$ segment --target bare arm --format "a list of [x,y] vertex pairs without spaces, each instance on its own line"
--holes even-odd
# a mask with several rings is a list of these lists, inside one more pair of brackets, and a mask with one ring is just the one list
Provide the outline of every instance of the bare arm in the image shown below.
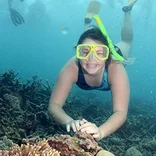
[[101,131],[101,136],[102,138],[107,136],[115,131],[119,128],[121,127],[121,126],[125,121],[127,117],[128,108],[129,98],[130,91],[128,77],[125,68],[120,64],[115,64],[117,65],[112,65],[109,70],[109,80],[111,84],[112,99],[113,105],[113,113],[110,117],[104,124],[99,127],[100,133]]
[[62,124],[66,124],[72,120],[73,120],[70,116],[66,114],[66,113],[62,108],[67,97],[71,89],[73,84],[76,80],[77,79],[76,68],[76,64],[75,64],[73,59],[67,63],[61,71],[59,75],[56,83],[53,89],[53,91],[50,99],[49,106],[49,113],[54,117],[56,121]]

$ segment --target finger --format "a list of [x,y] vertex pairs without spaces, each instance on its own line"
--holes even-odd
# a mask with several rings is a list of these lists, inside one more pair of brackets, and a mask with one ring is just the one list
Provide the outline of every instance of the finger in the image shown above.
[[88,129],[88,127],[80,129],[81,132],[86,132]]
[[100,138],[100,134],[98,133],[94,134],[93,133],[93,138],[98,139]]
[[83,120],[80,121],[80,126],[84,124]]
[[79,127],[81,128],[79,129],[85,128],[93,125],[91,124],[93,123],[88,122],[86,123],[85,123]]
[[97,129],[94,127],[87,127],[82,129],[81,128],[81,132],[85,132],[89,134],[92,134],[97,133]]
[[76,132],[77,131],[76,126],[74,121],[73,123],[72,121],[71,126],[74,132]]
[[86,119],[82,119],[82,120],[84,123],[88,122]]
[[67,124],[66,127],[67,132],[70,132],[70,124]]
[[76,130],[79,131],[80,129],[80,120],[78,120],[75,122]]

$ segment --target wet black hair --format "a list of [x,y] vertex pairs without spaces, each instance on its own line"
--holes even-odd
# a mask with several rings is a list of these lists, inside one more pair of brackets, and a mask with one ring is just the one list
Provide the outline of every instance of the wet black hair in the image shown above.
[[107,40],[102,33],[99,28],[95,27],[94,27],[90,29],[89,29],[82,34],[79,39],[77,45],[82,44],[86,38],[87,38],[99,41],[100,42],[103,44],[108,46],[108,41]]
[[[99,28],[94,26],[93,28],[89,29],[82,34],[79,39],[77,45],[81,44],[85,41],[84,40],[88,38],[88,39],[92,39],[100,42],[105,45],[109,47],[108,44],[108,42],[106,38],[103,34]],[[111,57],[110,52],[108,58],[106,61],[106,66],[107,68],[110,63],[111,59]]]

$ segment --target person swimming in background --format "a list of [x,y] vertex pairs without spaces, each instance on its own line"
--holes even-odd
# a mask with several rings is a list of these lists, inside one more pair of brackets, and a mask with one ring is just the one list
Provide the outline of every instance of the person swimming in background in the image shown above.
[[144,10],[145,14],[144,16],[145,20],[145,25],[147,29],[148,27],[148,25],[149,19],[151,15],[153,8],[155,5],[153,3],[155,2],[152,0],[144,0],[144,2],[141,9],[140,10],[140,16],[142,16],[143,12],[142,10]]
[[[8,0],[8,6],[10,14],[11,19],[14,25],[17,26],[22,24],[25,23],[24,19],[21,14],[14,9],[12,7],[12,1],[14,0]],[[22,2],[25,0],[20,0]]]
[[44,22],[41,20],[46,20],[45,16],[46,14],[46,10],[47,10],[43,0],[37,0],[33,1],[33,2],[28,8],[28,16],[29,20],[33,20],[29,22],[32,22],[30,23],[40,21]]
[[108,5],[112,8],[115,8],[115,4],[114,0],[107,0]]
[[[122,63],[118,60],[114,59],[111,46],[107,36],[106,37],[102,31],[102,28],[98,24],[99,28],[95,27],[86,29],[84,33],[79,38],[76,48],[76,56],[72,57],[65,65],[60,72],[58,76],[57,80],[55,84],[50,98],[48,111],[54,118],[58,122],[66,127],[68,133],[71,129],[75,132],[79,131],[90,134],[97,140],[100,140],[111,134],[121,127],[127,118],[130,90],[129,82],[126,70]],[[113,111],[112,115],[108,118],[106,122],[102,123],[99,127],[94,123],[90,122],[85,119],[80,120],[74,119],[70,116],[63,110],[63,106],[69,93],[71,89],[74,84],[76,84],[80,88],[84,90],[92,90],[111,91]],[[131,20],[130,16],[131,14],[131,10],[136,0],[129,0],[127,5],[128,9],[123,9],[125,15],[121,34],[122,40],[115,45],[116,50],[125,60],[129,57],[132,45],[133,35]],[[85,29],[91,23],[91,19],[85,19]],[[97,17],[93,16],[96,22],[100,20]],[[96,4],[95,0],[92,4]],[[95,9],[95,5],[91,7]],[[97,2],[97,7],[100,5]],[[88,18],[89,16],[85,16]],[[91,18],[91,12],[90,15]]]
[[[114,9],[115,8],[117,3],[122,4],[123,6],[124,0],[115,0],[117,1],[113,0],[105,0],[109,6],[110,8]],[[102,1],[103,0],[99,1],[102,2]]]

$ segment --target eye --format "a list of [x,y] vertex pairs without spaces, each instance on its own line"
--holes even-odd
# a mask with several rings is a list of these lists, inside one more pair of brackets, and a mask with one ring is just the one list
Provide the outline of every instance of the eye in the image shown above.
[[87,47],[83,47],[82,50],[82,55],[85,56],[89,53],[89,48]]
[[82,53],[83,57],[84,56],[88,55],[89,51],[85,50],[83,50]]
[[99,50],[97,51],[96,52],[98,56],[103,56],[104,54],[103,50]]
[[103,54],[99,52],[96,54],[99,56],[103,56]]

